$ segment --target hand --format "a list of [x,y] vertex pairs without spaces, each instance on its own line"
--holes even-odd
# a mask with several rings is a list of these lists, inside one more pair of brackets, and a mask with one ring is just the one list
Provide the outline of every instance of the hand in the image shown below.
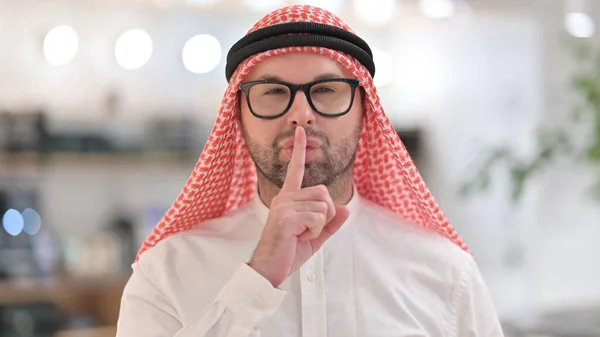
[[335,206],[327,189],[323,184],[302,189],[305,166],[306,148],[307,137],[304,128],[300,126],[296,128],[293,152],[289,163],[285,180],[280,193],[272,199],[270,210],[261,238],[251,259],[249,265],[272,283],[274,287],[278,287],[288,276],[300,268],[341,226],[349,216],[349,210],[344,206]]

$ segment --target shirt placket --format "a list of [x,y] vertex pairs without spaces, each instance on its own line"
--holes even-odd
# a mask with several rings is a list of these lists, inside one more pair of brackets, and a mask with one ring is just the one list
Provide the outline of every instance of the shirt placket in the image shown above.
[[326,303],[324,283],[323,256],[321,251],[317,251],[300,269],[301,302],[302,310],[302,337],[326,337],[326,310],[325,301]]

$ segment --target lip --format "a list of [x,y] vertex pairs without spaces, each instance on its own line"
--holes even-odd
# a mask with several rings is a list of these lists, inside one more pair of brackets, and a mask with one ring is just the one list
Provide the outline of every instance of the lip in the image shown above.
[[[312,138],[307,138],[306,148],[309,149],[315,149],[320,148],[322,144],[319,140]],[[289,138],[279,144],[284,149],[292,149],[294,146],[294,138],[292,137],[293,138]]]
[[[322,143],[316,139],[308,138],[307,140],[305,161],[308,162],[314,159],[317,155],[318,151],[322,145]],[[290,159],[291,159],[294,147],[294,138],[289,138],[281,143],[282,150],[286,155]]]
[[[318,152],[319,148],[313,148],[307,147],[305,153],[305,162],[309,162],[313,160],[316,156]],[[283,152],[286,154],[287,158],[291,160],[293,151],[293,147],[283,148]]]

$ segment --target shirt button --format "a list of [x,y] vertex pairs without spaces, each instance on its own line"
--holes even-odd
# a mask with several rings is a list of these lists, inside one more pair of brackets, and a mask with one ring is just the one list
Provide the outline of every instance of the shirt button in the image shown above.
[[306,277],[309,282],[315,282],[316,278],[315,274],[311,272],[312,273],[308,273]]

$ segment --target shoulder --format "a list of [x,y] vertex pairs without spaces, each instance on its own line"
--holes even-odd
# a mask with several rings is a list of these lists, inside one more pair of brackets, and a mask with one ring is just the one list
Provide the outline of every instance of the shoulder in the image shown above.
[[168,301],[182,322],[188,322],[196,317],[197,310],[207,306],[214,301],[214,297],[249,257],[252,253],[262,230],[262,226],[250,202],[223,216],[206,221],[198,225],[198,229],[189,230],[175,234],[164,239],[151,249],[147,250],[133,266],[134,276],[142,277]]
[[[406,221],[384,208],[369,201],[365,201],[359,213],[357,227],[359,233],[361,250],[376,250],[375,256],[384,263],[390,280],[401,280],[401,287],[410,286],[412,294],[416,294],[421,299],[428,299],[422,305],[428,306],[429,310],[444,318],[447,328],[454,336],[459,320],[464,320],[466,316],[473,314],[473,320],[468,324],[489,324],[489,329],[495,334],[482,334],[488,336],[498,336],[494,307],[478,266],[473,256],[436,231],[418,226]],[[480,313],[473,312],[480,309]]]
[[[216,261],[226,267],[229,258],[234,260],[238,257],[243,257],[247,252],[252,250],[260,235],[262,227],[251,204],[247,203],[240,207],[222,216],[208,220],[199,224],[197,228],[177,233],[167,237],[145,252],[136,263],[137,267],[142,268],[146,274],[159,280],[164,277],[166,283],[174,275],[185,277],[189,274],[191,270],[216,268]],[[231,261],[237,267],[237,261]]]
[[399,258],[407,259],[416,263],[429,265],[441,271],[445,269],[459,272],[472,269],[475,262],[473,256],[436,231],[412,223],[395,214],[383,207],[367,200],[362,200],[363,206],[361,210],[361,217],[366,220],[359,224],[361,233],[387,245],[384,246],[394,247],[390,250]]
[[467,276],[474,272],[475,262],[473,256],[436,231],[431,229],[422,227],[406,220],[381,206],[365,200],[359,216],[361,220],[357,224],[361,244],[365,250],[374,250],[376,256],[383,257],[395,277],[403,278],[410,277],[423,292],[434,293],[447,300],[459,289]]

